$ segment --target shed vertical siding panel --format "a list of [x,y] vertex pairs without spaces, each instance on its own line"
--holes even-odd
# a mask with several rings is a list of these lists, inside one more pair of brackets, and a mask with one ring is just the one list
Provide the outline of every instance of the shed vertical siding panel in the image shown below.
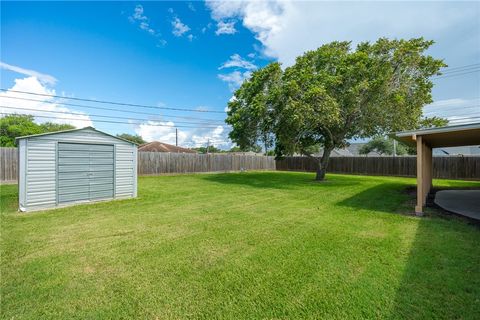
[[20,140],[18,146],[18,175],[19,209],[24,212],[26,205],[26,150],[26,146],[27,140]]
[[137,191],[138,175],[137,171],[138,163],[138,151],[137,147],[132,145],[131,147],[133,150],[134,157],[134,161],[133,168],[132,168],[134,176],[133,187],[134,188],[133,197],[137,197]]
[[136,184],[136,159],[135,152],[136,148],[132,145],[116,145],[115,166],[115,195],[117,198],[128,197],[133,197],[135,193],[134,185]]
[[45,140],[37,138],[31,138],[27,141],[26,178],[26,207],[32,207],[36,208],[51,207],[56,205],[56,143],[52,140]]

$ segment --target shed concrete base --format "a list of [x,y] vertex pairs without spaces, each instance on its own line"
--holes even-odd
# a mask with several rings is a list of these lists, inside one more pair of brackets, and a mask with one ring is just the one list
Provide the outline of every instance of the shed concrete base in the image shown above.
[[480,221],[480,190],[444,190],[436,192],[435,197],[434,203],[446,210],[451,212],[471,218]]

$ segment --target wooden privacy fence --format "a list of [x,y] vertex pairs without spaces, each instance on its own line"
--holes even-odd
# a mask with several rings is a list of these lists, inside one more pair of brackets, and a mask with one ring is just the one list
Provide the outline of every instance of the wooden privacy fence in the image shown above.
[[[329,159],[328,172],[335,173],[370,175],[399,176],[416,177],[416,156],[398,157],[370,157],[360,156],[358,157],[333,157]],[[433,178],[459,179],[480,180],[480,157],[476,156],[442,156],[433,158]],[[288,157],[276,161],[276,169],[286,171],[303,171],[312,172],[316,171],[316,160],[308,157]]]
[[[225,154],[192,154],[145,152],[138,152],[138,175],[153,175],[202,172],[222,172],[248,170],[271,170],[302,171],[315,172],[316,165],[313,159],[305,157],[288,157],[282,160],[275,161],[273,157],[251,155]],[[407,157],[331,157],[327,171],[335,173],[415,177],[416,173],[416,156]],[[443,156],[433,158],[433,178],[463,179],[480,180],[480,156]],[[17,148],[0,148],[0,181],[16,182],[17,178]]]
[[0,150],[0,181],[13,182],[17,181],[17,169],[18,155],[17,148],[5,148],[1,147]]
[[275,170],[275,162],[274,157],[258,156],[254,155],[222,154],[198,154],[176,153],[142,152],[138,152],[138,175],[152,175],[182,173],[209,172],[222,172],[248,170]]

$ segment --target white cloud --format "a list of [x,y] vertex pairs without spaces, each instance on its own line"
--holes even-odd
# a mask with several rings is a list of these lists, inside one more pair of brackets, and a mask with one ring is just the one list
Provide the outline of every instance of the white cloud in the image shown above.
[[159,39],[159,41],[158,41],[156,46],[159,47],[165,47],[167,43],[167,41],[163,39]]
[[227,22],[223,21],[219,21],[217,24],[217,29],[215,32],[216,35],[227,34],[234,34],[238,31],[235,28],[235,21],[231,21]]
[[[231,147],[231,143],[228,137],[228,131],[222,126],[218,126],[213,128],[178,128],[178,142],[180,146],[187,147],[198,147],[205,146],[209,143],[214,146],[227,149]],[[136,134],[140,135],[145,141],[158,141],[175,145],[176,137],[175,123],[171,121],[149,121],[143,124],[136,125],[134,130]]]
[[[89,116],[83,112],[73,110],[57,104],[58,100],[51,97],[39,96],[28,96],[24,94],[8,91],[0,92],[0,113],[7,113],[29,114],[37,117],[34,122],[41,123],[47,122],[62,123],[67,123],[79,128],[93,125]],[[35,75],[21,79],[16,79],[14,85],[10,90],[29,92],[46,95],[56,95],[55,90],[47,88]],[[36,101],[31,101],[11,98],[28,98]],[[61,114],[67,112],[79,113],[77,114]],[[47,111],[60,112],[54,113]],[[31,110],[22,110],[24,109],[33,109]],[[61,118],[69,118],[68,120]]]
[[[233,96],[229,99],[229,103],[236,101],[237,99],[235,95],[231,95]],[[224,108],[224,112],[226,112],[226,113],[230,111],[229,104],[226,104],[228,105]]]
[[203,112],[205,112],[209,111],[209,108],[206,106],[197,106],[195,109],[195,110]]
[[449,125],[461,124],[466,123],[479,122],[480,112],[480,99],[466,99],[456,98],[454,99],[438,100],[431,104],[427,105],[423,108],[424,116],[431,117],[435,116],[445,118],[449,120]]
[[[422,36],[435,39],[463,21],[477,19],[478,11],[470,4],[459,4],[444,2],[417,2],[413,3],[387,2],[367,2],[279,1],[213,1],[207,2],[207,6],[211,11],[212,18],[218,22],[230,19],[238,19],[242,21],[244,27],[252,31],[263,46],[263,53],[268,56],[276,58],[287,66],[292,64],[297,56],[308,50],[314,49],[325,43],[337,40],[352,40],[354,44],[363,41],[373,41],[380,37],[405,38]],[[465,32],[460,35],[467,41],[471,36]]]
[[251,62],[243,59],[242,58],[239,54],[233,54],[228,61],[226,61],[223,65],[219,67],[219,69],[230,68],[234,67],[239,68],[250,70],[253,70],[257,68],[257,66]]
[[140,26],[140,29],[144,30],[151,34],[151,35],[155,35],[155,30],[150,27],[149,23],[142,21],[139,26]]
[[173,29],[172,32],[176,37],[180,37],[181,36],[187,32],[191,30],[189,26],[181,22],[181,20],[177,17],[176,16],[172,22]]
[[192,2],[188,2],[188,3],[187,5],[190,10],[194,12],[196,11],[196,9]]
[[233,72],[225,74],[219,74],[218,77],[221,80],[225,82],[229,85],[230,90],[233,91],[238,88],[242,84],[244,80],[250,77],[251,73],[250,71],[242,72],[237,70],[233,71]]
[[189,34],[187,37],[188,40],[191,41],[195,38],[194,37],[192,34]]
[[206,26],[201,29],[201,32],[204,33],[212,27],[212,23],[208,23]]
[[6,63],[0,61],[0,68],[3,69],[15,72],[21,74],[29,76],[35,77],[41,82],[44,84],[51,85],[55,85],[57,81],[58,80],[54,77],[50,75],[41,73],[36,71],[23,68],[16,66],[10,65]]
[[[133,13],[129,18],[130,22],[137,24],[140,29],[143,30],[153,36],[158,38],[162,35],[158,32],[152,27],[150,23],[150,19],[146,16],[144,14],[144,9],[142,5],[136,5],[136,6]],[[166,44],[166,40],[160,39],[159,42],[160,46],[164,46]],[[157,47],[159,46],[157,43]]]
[[[149,141],[159,141],[171,144],[175,144],[176,133],[175,131],[174,122],[170,121],[149,121],[145,123],[135,126],[135,133],[141,136],[144,140]],[[187,134],[180,129],[178,133],[179,143],[182,144],[186,140]]]
[[235,70],[229,73],[225,74],[219,74],[217,75],[219,79],[227,83],[231,91],[233,91],[238,88],[242,84],[244,80],[250,77],[251,71],[256,69],[258,67],[251,62],[243,59],[239,54],[233,54],[228,61],[224,62],[219,68],[219,70],[229,68],[235,68]]
[[143,14],[144,12],[143,6],[141,5],[136,5],[134,12],[131,17],[134,20],[145,21],[149,19]]
[[210,129],[205,129],[197,130],[191,134],[190,140],[186,142],[188,146],[192,147],[196,147],[207,146],[208,145],[223,149],[231,149],[232,143],[228,136],[228,131],[222,126],[217,126],[216,128]]

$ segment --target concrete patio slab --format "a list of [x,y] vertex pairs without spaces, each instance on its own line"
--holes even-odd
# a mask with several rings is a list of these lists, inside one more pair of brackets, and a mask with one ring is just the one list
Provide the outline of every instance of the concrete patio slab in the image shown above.
[[480,190],[444,190],[436,192],[434,202],[439,206],[444,209],[448,211],[468,217],[480,221]]

